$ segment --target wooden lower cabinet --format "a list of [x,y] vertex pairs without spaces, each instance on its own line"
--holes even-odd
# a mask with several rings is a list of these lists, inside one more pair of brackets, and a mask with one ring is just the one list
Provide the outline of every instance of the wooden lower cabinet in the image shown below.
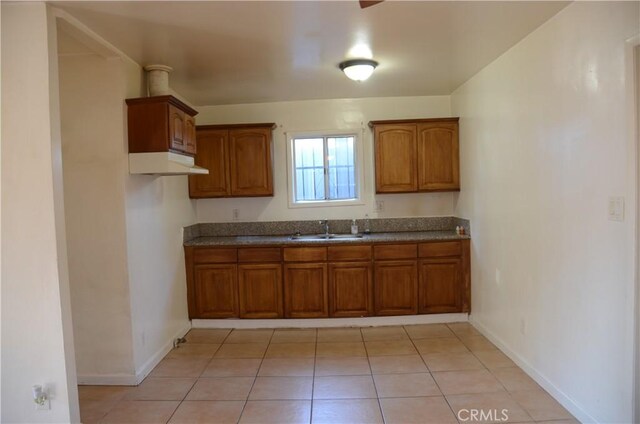
[[241,318],[283,318],[282,268],[280,264],[277,264],[256,264],[238,265],[239,310]]
[[194,274],[194,303],[195,313],[197,318],[231,318],[239,316],[237,292],[237,264],[221,264],[219,265],[195,265]]
[[327,263],[288,263],[284,265],[284,307],[285,317],[290,318],[308,318],[329,317],[328,302],[328,288],[327,267]]
[[462,309],[462,276],[463,272],[461,259],[457,258],[452,258],[448,259],[432,259],[420,261],[419,278],[419,313],[439,313],[460,312]]
[[380,316],[469,312],[471,296],[470,283],[470,240],[447,240],[434,242],[354,245],[304,246],[265,246],[185,247],[189,312],[190,319],[225,318],[252,318],[257,319],[347,317]]
[[380,261],[375,263],[375,274],[374,278],[375,296],[375,315],[407,315],[416,314],[418,310],[418,295],[417,284],[418,276],[416,260],[399,260],[397,261]]
[[373,315],[372,276],[372,266],[370,262],[362,263],[355,262],[353,263],[333,263],[329,264],[329,313],[330,317],[360,317]]

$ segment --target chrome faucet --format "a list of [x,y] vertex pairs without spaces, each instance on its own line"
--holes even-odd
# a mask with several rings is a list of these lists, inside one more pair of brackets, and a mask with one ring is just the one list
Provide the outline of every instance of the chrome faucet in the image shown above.
[[328,236],[330,234],[329,231],[329,221],[327,220],[326,220],[319,221],[319,223],[324,226],[325,234],[325,236]]

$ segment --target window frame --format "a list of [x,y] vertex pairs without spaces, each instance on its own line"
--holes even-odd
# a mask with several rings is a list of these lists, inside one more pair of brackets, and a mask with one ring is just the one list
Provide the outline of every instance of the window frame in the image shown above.
[[[287,157],[287,166],[288,208],[295,208],[332,207],[341,206],[353,206],[364,205],[363,196],[363,153],[362,140],[364,136],[362,127],[357,129],[314,131],[299,131],[286,133]],[[294,152],[294,140],[302,138],[321,138],[336,137],[339,136],[354,137],[354,176],[356,185],[355,189],[356,197],[353,199],[331,199],[300,201],[296,201],[296,174]],[[327,163],[326,142],[324,142],[323,150],[325,151],[323,161],[326,171]],[[328,178],[325,178],[325,193],[328,193]]]

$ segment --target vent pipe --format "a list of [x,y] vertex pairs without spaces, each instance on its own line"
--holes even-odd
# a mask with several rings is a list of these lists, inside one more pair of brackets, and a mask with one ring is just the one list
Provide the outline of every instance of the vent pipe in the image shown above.
[[164,65],[157,64],[155,65],[148,65],[143,68],[147,73],[147,80],[148,96],[157,96],[170,95],[169,82],[169,73],[173,70],[171,67]]

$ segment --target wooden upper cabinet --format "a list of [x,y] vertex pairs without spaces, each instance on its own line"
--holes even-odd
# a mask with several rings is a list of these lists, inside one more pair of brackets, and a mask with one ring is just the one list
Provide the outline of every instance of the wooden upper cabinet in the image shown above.
[[457,122],[434,122],[418,124],[418,190],[431,191],[459,190],[459,153],[458,126]]
[[229,134],[230,156],[231,194],[235,196],[273,196],[271,148],[271,136],[272,130],[268,128],[252,128],[250,129],[231,129]]
[[209,169],[209,175],[190,176],[190,197],[196,198],[273,196],[272,131],[275,124],[265,124],[227,125],[213,125],[197,126],[198,151],[195,158],[196,165]]
[[198,152],[195,158],[195,164],[209,170],[209,175],[193,175],[189,176],[189,192],[191,198],[222,197],[230,195],[229,155],[228,154],[228,130],[198,130],[197,134],[199,147]]
[[129,153],[167,152],[168,151],[192,155],[196,154],[195,115],[199,113],[173,96],[155,96],[153,97],[126,99],[128,120],[128,131]]
[[385,125],[375,126],[374,135],[375,143],[376,193],[416,192],[418,186],[416,168],[416,125]]
[[186,153],[196,154],[196,132],[195,119],[187,114],[184,114],[184,148]]
[[382,121],[373,121],[369,124],[374,129],[376,193],[394,193],[444,191],[456,191],[460,189],[459,172],[458,118],[438,118],[432,119]]
[[169,135],[170,145],[172,149],[180,151],[185,151],[186,147],[185,120],[185,114],[181,110],[170,104],[169,105]]

